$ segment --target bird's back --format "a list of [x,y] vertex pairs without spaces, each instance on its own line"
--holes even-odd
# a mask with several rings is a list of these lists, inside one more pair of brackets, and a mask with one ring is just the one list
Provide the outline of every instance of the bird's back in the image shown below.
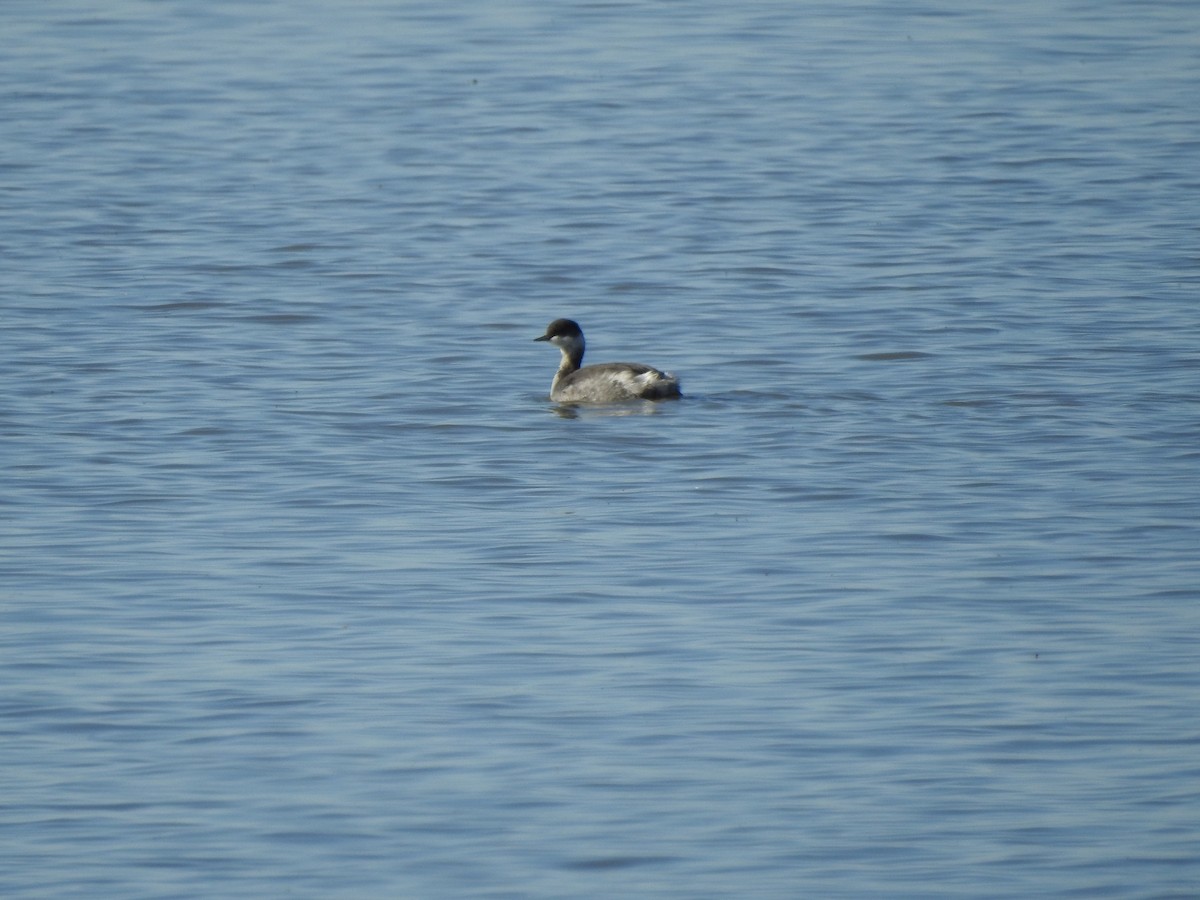
[[647,365],[631,363],[604,363],[583,367],[557,380],[552,390],[552,399],[561,402],[617,402],[634,399],[656,400],[676,398],[680,396],[679,380],[673,376]]

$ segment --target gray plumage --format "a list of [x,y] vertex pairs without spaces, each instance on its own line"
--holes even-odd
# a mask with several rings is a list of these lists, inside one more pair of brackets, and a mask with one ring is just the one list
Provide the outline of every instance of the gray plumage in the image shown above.
[[552,382],[550,397],[556,402],[588,402],[609,403],[639,399],[646,400],[674,399],[680,396],[679,380],[674,376],[647,365],[635,363],[610,363],[582,366],[585,344],[583,333],[579,325],[571,319],[557,319],[549,324],[544,335],[534,340],[552,342],[562,353],[561,362]]

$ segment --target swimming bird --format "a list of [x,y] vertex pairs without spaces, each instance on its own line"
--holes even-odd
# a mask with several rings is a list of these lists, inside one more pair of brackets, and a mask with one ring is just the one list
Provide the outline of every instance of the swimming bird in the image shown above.
[[549,324],[544,335],[533,340],[550,342],[560,349],[562,356],[560,365],[552,381],[550,397],[555,402],[587,402],[610,403],[637,399],[650,400],[680,398],[679,380],[673,375],[643,364],[629,363],[606,363],[581,367],[585,346],[584,335],[579,325],[573,320],[559,318]]

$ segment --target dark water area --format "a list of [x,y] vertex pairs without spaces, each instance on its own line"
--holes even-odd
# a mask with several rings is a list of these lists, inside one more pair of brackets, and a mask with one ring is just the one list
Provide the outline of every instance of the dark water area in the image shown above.
[[[0,66],[0,660],[0,891],[7,897],[1187,897],[1200,879],[1200,521],[1200,232],[1196,220],[1200,165],[1200,10],[1188,2],[1011,4],[645,3],[147,2],[15,2],[0,7],[6,46]],[[547,399],[557,354],[531,340],[560,315],[584,324],[590,361],[640,360],[680,374],[683,400],[611,407],[559,407]]]

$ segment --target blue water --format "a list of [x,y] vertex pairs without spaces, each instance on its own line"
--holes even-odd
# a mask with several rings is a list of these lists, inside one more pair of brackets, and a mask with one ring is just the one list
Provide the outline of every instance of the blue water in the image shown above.
[[[843,3],[817,2],[313,2],[5,0],[0,64],[0,894],[22,898],[1189,897],[1200,881],[1200,8],[1190,2]],[[583,322],[591,360],[635,359],[680,373],[683,401],[621,408],[556,408],[547,397],[557,354],[532,340],[559,315]]]

